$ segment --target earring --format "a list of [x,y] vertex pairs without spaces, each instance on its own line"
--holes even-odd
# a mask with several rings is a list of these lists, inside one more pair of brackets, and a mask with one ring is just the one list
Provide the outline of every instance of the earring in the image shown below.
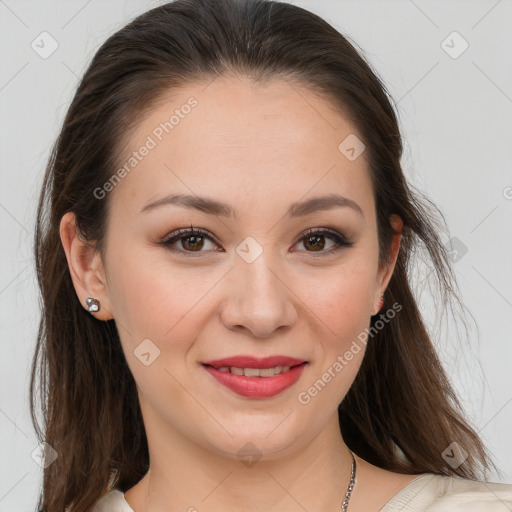
[[97,312],[99,310],[99,306],[100,304],[98,300],[91,297],[89,297],[86,299],[86,303],[88,307],[88,312],[93,313],[93,312]]
[[381,310],[384,304],[384,298],[382,295],[379,302],[379,311]]

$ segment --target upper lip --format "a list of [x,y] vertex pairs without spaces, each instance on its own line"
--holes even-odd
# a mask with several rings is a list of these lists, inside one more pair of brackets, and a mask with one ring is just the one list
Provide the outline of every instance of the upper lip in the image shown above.
[[290,367],[299,365],[307,361],[303,359],[280,355],[270,356],[263,358],[258,358],[247,355],[240,355],[242,356],[237,356],[214,360],[208,361],[201,364],[212,366],[216,368],[225,367],[250,368],[257,368],[261,369],[270,368],[281,366],[290,366]]

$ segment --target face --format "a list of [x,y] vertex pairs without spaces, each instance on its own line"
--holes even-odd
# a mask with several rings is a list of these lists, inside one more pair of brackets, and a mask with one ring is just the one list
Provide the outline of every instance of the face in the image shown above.
[[[364,355],[365,343],[359,343],[390,277],[393,266],[379,268],[375,205],[364,151],[355,161],[340,151],[339,146],[350,134],[362,138],[351,124],[329,104],[304,87],[277,80],[263,86],[244,79],[220,77],[210,84],[191,85],[167,96],[129,136],[125,162],[137,152],[119,183],[101,200],[110,200],[106,245],[102,265],[105,287],[101,297],[102,311],[115,319],[126,358],[136,382],[149,440],[163,434],[176,440],[187,440],[200,447],[233,458],[249,441],[266,458],[278,457],[302,448],[337,419],[337,408],[355,378]],[[295,358],[295,362],[275,360],[261,366],[290,366],[306,362],[264,382],[267,377],[236,377],[208,367],[204,363],[238,356]],[[331,380],[315,392],[307,392],[331,367]],[[339,197],[338,202],[322,200],[314,204],[307,201],[329,195]],[[359,348],[348,361],[344,356],[357,341]],[[170,202],[169,196],[179,194],[192,199]],[[333,370],[342,357],[342,370]]]

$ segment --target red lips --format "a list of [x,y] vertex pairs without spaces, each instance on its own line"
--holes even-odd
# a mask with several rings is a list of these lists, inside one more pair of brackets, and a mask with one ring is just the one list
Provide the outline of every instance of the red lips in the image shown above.
[[289,366],[291,367],[299,365],[307,361],[305,360],[292,357],[279,355],[262,358],[258,358],[251,356],[237,356],[204,362],[203,364],[211,366],[215,368],[226,367],[249,368],[258,368],[260,369],[271,368],[279,366]]

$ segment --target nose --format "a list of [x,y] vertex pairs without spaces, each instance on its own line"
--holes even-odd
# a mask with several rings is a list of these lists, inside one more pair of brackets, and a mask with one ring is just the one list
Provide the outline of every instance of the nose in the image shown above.
[[269,257],[270,250],[264,250],[255,260],[249,263],[237,255],[235,259],[234,267],[228,275],[225,290],[226,295],[221,312],[221,320],[226,327],[232,330],[248,330],[252,336],[260,338],[269,337],[279,329],[284,330],[291,327],[297,320],[296,296],[293,291],[293,284],[285,274],[282,267]]

